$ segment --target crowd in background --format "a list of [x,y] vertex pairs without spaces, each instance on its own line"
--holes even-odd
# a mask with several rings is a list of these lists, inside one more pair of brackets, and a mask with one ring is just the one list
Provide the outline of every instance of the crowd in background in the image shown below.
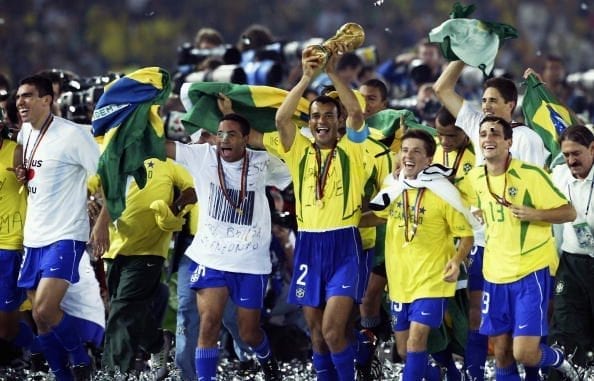
[[[15,81],[29,73],[48,68],[57,68],[70,70],[82,76],[90,76],[112,71],[127,71],[126,68],[156,65],[174,70],[177,46],[193,39],[195,31],[204,26],[216,26],[228,43],[235,44],[240,38],[242,30],[253,23],[264,23],[272,32],[275,40],[300,41],[315,37],[330,37],[338,26],[350,20],[363,26],[367,35],[367,44],[376,45],[381,60],[386,60],[414,48],[416,42],[448,17],[453,2],[444,0],[397,1],[393,0],[352,0],[336,2],[299,0],[258,2],[258,7],[250,1],[182,1],[172,2],[144,0],[110,1],[62,1],[28,0],[16,2],[7,1],[0,4],[0,44],[3,54],[0,70]],[[514,1],[495,0],[488,2],[476,2],[477,8],[473,18],[507,23],[518,28],[520,37],[502,48],[496,64],[518,78],[526,67],[539,67],[544,54],[553,53],[566,58],[568,72],[584,71],[594,66],[594,59],[591,54],[594,29],[594,14],[591,1]]]

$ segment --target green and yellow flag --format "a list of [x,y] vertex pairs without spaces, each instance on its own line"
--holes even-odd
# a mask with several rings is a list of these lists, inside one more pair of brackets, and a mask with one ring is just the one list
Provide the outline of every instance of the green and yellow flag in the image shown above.
[[[222,115],[217,106],[217,97],[220,92],[231,99],[233,110],[247,119],[250,123],[251,127],[260,132],[268,132],[275,131],[275,117],[276,111],[286,97],[288,91],[268,86],[257,86],[215,82],[201,82],[183,85],[179,96],[187,111],[186,115],[182,118],[182,122],[187,132],[191,134],[199,129],[203,129],[216,134],[219,121]],[[309,102],[303,97],[299,103],[293,119],[297,127],[307,125],[309,106]]]
[[102,153],[99,160],[98,171],[106,200],[106,204],[112,220],[118,219],[125,208],[126,188],[128,176],[133,176],[141,190],[146,184],[146,171],[144,165],[144,160],[152,157],[165,160],[164,130],[163,123],[158,113],[158,109],[168,98],[171,88],[169,72],[157,67],[147,67],[122,77],[107,85],[94,110],[92,123],[93,133],[97,140],[102,140]]
[[522,103],[522,110],[526,124],[538,133],[541,137],[545,145],[551,154],[549,160],[554,162],[560,151],[558,140],[559,135],[570,125],[576,123],[570,110],[559,101],[555,97],[534,74],[530,74],[526,80],[526,91]]

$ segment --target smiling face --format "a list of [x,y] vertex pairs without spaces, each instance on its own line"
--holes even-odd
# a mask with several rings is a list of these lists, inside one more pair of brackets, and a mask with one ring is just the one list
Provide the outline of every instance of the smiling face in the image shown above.
[[239,160],[243,157],[247,144],[248,137],[242,135],[240,124],[238,122],[231,120],[224,120],[220,122],[217,133],[216,144],[220,157],[227,162],[234,162]]
[[428,154],[426,145],[424,141],[418,138],[407,138],[402,141],[401,152],[401,171],[406,179],[415,179],[421,171],[431,164],[433,156]]
[[30,123],[34,128],[39,129],[50,111],[52,100],[52,96],[48,95],[43,96],[39,96],[39,91],[34,85],[28,84],[24,84],[19,87],[16,96],[16,106],[22,121]]
[[315,141],[319,148],[333,148],[335,145],[338,138],[337,132],[339,125],[338,111],[334,103],[323,103],[315,101],[311,106],[309,126]]
[[482,111],[486,117],[488,115],[496,116],[500,117],[510,122],[512,115],[512,113],[515,107],[515,103],[511,101],[510,102],[506,102],[502,95],[496,88],[492,87],[487,87],[484,91],[482,99]]
[[594,162],[594,142],[588,147],[571,140],[563,140],[561,144],[561,150],[565,158],[567,164],[573,176],[579,179],[585,179],[589,173]]
[[483,122],[480,128],[479,135],[479,146],[480,146],[484,157],[486,161],[493,160],[500,160],[502,159],[507,160],[512,143],[512,139],[505,139],[502,125],[496,122],[489,121],[487,122]]

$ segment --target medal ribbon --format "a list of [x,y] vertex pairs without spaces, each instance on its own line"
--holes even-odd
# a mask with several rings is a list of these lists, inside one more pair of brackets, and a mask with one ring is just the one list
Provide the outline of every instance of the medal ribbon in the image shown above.
[[241,173],[240,186],[240,191],[237,204],[233,202],[226,186],[225,177],[220,156],[220,153],[217,152],[217,166],[219,183],[222,190],[224,196],[227,201],[235,210],[239,214],[244,213],[240,207],[245,199],[247,184],[247,175],[249,164],[247,149],[244,154]]
[[507,188],[507,171],[511,163],[511,154],[509,154],[507,160],[504,172],[504,180],[503,197],[499,196],[493,192],[491,188],[488,174],[486,164],[484,167],[484,174],[486,178],[487,186],[488,190],[491,195],[496,201],[499,204],[505,207],[508,207],[512,205],[505,197],[505,193]]
[[419,221],[420,211],[421,202],[425,192],[426,188],[420,188],[417,193],[414,205],[413,221],[412,228],[412,232],[409,238],[409,222],[410,218],[409,214],[409,210],[408,191],[406,190],[403,191],[403,214],[405,226],[404,235],[405,233],[405,242],[408,243],[412,241],[415,237]]
[[44,122],[40,130],[40,132],[35,141],[28,161],[26,159],[30,137],[31,137],[31,134],[28,136],[24,151],[23,152],[23,156],[22,160],[26,170],[27,178],[28,179],[30,169],[31,169],[35,153],[41,141],[49,128],[49,126],[53,120],[53,115],[50,113]]
[[315,153],[317,165],[316,180],[316,200],[322,200],[324,195],[324,190],[326,183],[329,170],[331,163],[335,155],[336,146],[333,147],[331,151],[326,158],[324,162],[323,167],[321,161],[321,150],[314,144]]
[[[453,166],[451,167],[453,170],[453,175],[457,174],[458,169],[466,149],[466,144],[464,147],[459,150],[458,151],[454,160]],[[443,162],[446,167],[449,167],[448,152],[447,154],[444,150],[443,155]]]

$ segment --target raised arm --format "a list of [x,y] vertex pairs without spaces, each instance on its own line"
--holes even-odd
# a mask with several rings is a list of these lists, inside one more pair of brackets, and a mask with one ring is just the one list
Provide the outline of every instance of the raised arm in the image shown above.
[[451,61],[434,84],[433,88],[441,104],[455,117],[457,117],[463,103],[463,98],[455,91],[455,87],[465,65],[463,61]]
[[347,112],[346,126],[357,131],[363,127],[364,123],[364,118],[362,109],[352,89],[346,84],[342,80],[336,73],[335,70],[336,63],[340,56],[337,54],[333,54],[329,59],[326,68],[326,72],[331,80],[338,94],[340,100]]
[[174,160],[176,159],[176,149],[175,142],[170,140],[166,140],[165,142],[165,146],[166,156],[171,159]]
[[318,57],[309,53],[312,48],[308,47],[302,52],[302,67],[303,73],[299,81],[289,92],[287,96],[279,108],[276,113],[275,120],[276,126],[278,130],[281,143],[284,149],[288,150],[292,145],[297,132],[294,124],[292,121],[292,117],[304,92],[307,88],[312,80],[321,70],[321,66]]

